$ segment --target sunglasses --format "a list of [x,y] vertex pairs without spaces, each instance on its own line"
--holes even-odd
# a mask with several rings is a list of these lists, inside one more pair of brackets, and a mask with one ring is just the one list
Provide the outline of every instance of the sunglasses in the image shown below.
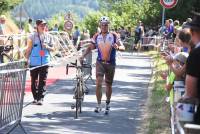
[[109,25],[107,24],[101,24],[101,26],[103,26],[107,27]]

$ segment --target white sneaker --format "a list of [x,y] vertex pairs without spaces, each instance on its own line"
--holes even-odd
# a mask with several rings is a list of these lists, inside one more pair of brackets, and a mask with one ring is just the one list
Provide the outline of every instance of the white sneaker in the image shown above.
[[109,104],[106,104],[105,110],[105,114],[108,114],[110,110],[110,108]]
[[43,105],[43,100],[42,99],[38,101],[37,104],[38,105]]
[[32,104],[37,104],[37,100],[33,100],[35,101],[32,101]]
[[97,106],[94,111],[94,112],[98,113],[102,110],[101,106]]

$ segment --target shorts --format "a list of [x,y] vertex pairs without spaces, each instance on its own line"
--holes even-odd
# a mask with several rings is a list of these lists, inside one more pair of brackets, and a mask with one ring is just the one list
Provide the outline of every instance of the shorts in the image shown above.
[[96,64],[96,78],[99,77],[104,77],[105,74],[105,83],[110,84],[108,85],[112,85],[114,77],[115,71],[115,65],[106,63],[102,63],[101,61],[97,61]]

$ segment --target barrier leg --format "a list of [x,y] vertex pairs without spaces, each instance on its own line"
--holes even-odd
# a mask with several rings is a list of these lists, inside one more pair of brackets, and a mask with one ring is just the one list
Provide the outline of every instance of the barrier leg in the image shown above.
[[24,133],[25,134],[27,134],[24,128],[21,123],[19,125],[21,129]]
[[19,125],[24,134],[27,134],[24,128],[21,123],[21,120],[20,123],[17,124],[9,130],[6,134],[10,134],[17,126],[18,128],[18,124]]

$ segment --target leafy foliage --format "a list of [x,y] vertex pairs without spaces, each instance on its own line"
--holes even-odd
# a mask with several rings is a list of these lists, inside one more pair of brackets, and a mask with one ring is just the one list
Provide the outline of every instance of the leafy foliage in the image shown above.
[[[116,15],[121,17],[122,19],[120,23],[116,23],[113,25],[133,26],[135,26],[139,20],[144,21],[145,25],[152,26],[157,26],[161,24],[162,16],[162,10],[163,8],[159,2],[159,0],[99,0],[100,5],[102,8],[101,7],[101,12],[109,12],[109,14],[116,13]],[[191,17],[191,11],[194,10],[200,12],[200,1],[198,0],[188,0],[190,1],[182,0],[178,0],[177,4],[174,8],[170,9],[166,9],[166,10],[165,18],[171,18],[174,20],[178,19],[182,22],[186,20],[186,18]]]
[[[50,18],[55,14],[61,13],[59,12],[65,13],[69,10],[78,15],[79,15],[80,18],[82,18],[90,11],[94,11],[98,9],[98,2],[97,4],[96,0],[83,0],[85,1],[77,0],[25,0],[23,4],[21,5],[27,13],[28,14],[30,18],[37,19],[41,18],[46,19]],[[20,10],[20,7],[18,6],[13,10],[13,14],[14,14]]]
[[[119,27],[122,26],[126,26],[126,27],[130,26],[134,26],[139,22],[137,21],[141,20],[144,22],[149,24],[154,23],[152,20],[156,18],[160,18],[162,17],[159,17],[160,10],[160,6],[156,5],[158,4],[149,0],[110,0],[107,1],[103,0],[103,3],[101,2],[100,1],[102,8],[101,12],[108,12],[108,16],[109,14],[112,15],[113,13],[117,14],[114,16],[117,16],[122,19],[115,23],[114,21],[114,25]],[[104,3],[106,3],[108,4],[103,4]],[[154,20],[156,21],[158,19]],[[111,17],[110,15],[109,17]]]
[[104,15],[100,12],[96,12],[94,13],[93,12],[89,13],[84,19],[84,22],[85,28],[89,30],[91,35],[92,35],[97,32],[98,24],[99,24],[99,20],[100,16]]
[[[137,24],[140,19],[146,25],[153,27],[157,26],[161,24],[162,11],[163,7],[160,5],[159,0],[83,0],[39,0],[24,0],[22,6],[26,11],[29,16],[34,19],[42,18],[49,19],[50,28],[51,26],[52,28],[55,23],[59,23],[60,28],[63,29],[64,19],[64,15],[69,9],[73,13],[75,25],[78,25],[79,27],[86,28],[90,30],[91,34],[95,33],[98,26],[98,20],[100,16],[105,15],[109,17],[111,21],[111,29],[117,29],[122,26],[134,28]],[[174,8],[170,9],[166,9],[165,19],[172,18],[173,20],[177,19],[181,22],[185,21],[187,17],[191,17],[191,10],[200,11],[200,0],[188,0],[190,1],[182,0],[178,0],[177,4]],[[2,0],[0,3],[0,10],[4,11],[8,10],[12,8],[17,4],[23,0]],[[13,14],[14,13],[18,12],[20,7],[18,6],[13,10]],[[88,13],[90,14],[85,17]]]
[[184,20],[185,22],[186,18],[190,17],[192,16],[191,11],[195,11],[200,12],[200,6],[199,8],[200,2],[199,0],[189,0],[187,1],[183,0],[179,0],[176,6],[177,7],[171,8],[173,9],[168,9],[166,12],[166,18],[178,19],[183,22]]
[[14,6],[15,6],[21,2],[23,1],[21,0],[1,0],[0,3],[0,9],[1,13],[0,14],[3,14],[5,12],[9,11],[9,10],[14,8]]

